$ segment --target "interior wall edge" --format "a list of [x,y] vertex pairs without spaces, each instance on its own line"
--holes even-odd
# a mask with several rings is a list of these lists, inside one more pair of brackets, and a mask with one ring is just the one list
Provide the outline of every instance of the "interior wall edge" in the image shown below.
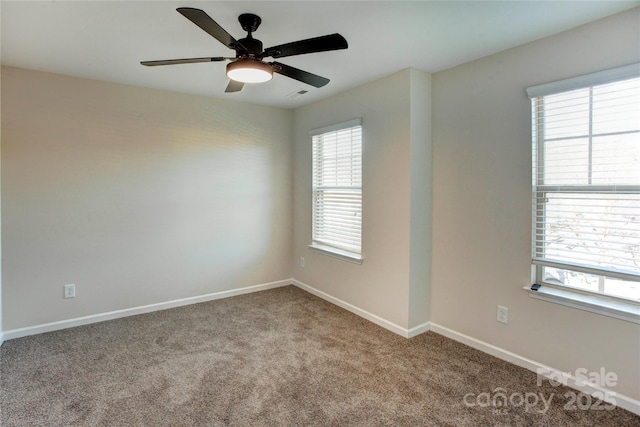
[[411,338],[421,334],[429,330],[429,321],[411,328],[405,328],[379,316],[358,307],[317,289],[298,280],[292,279],[293,284],[299,288],[308,292],[320,298],[374,323],[379,326],[384,328],[405,338]]

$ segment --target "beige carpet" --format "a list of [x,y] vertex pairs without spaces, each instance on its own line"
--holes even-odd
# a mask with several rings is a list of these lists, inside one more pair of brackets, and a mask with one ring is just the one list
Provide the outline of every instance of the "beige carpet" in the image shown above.
[[[1,348],[0,405],[2,426],[385,426],[640,426],[640,418],[622,409],[566,408],[568,388],[536,385],[535,374],[430,332],[409,340],[398,336],[299,289],[291,286],[252,294],[7,341]],[[508,397],[505,405],[492,404],[501,391]],[[540,398],[534,406],[534,395],[549,402],[547,409]]]

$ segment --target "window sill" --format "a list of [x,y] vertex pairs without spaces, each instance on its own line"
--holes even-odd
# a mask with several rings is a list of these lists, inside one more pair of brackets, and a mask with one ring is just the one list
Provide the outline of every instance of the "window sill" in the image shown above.
[[307,246],[314,251],[323,254],[347,261],[352,263],[359,264],[363,264],[364,257],[360,254],[344,250],[339,249],[324,245],[316,244],[311,244]]
[[530,297],[567,306],[607,316],[634,323],[640,324],[640,306],[631,302],[620,301],[594,295],[582,294],[582,293],[559,289],[549,286],[542,285],[538,290],[533,290],[528,287],[522,288],[528,292]]

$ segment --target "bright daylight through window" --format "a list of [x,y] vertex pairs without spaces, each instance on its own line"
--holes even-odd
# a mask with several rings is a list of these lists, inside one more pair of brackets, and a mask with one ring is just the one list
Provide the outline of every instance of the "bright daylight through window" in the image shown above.
[[309,247],[351,260],[361,261],[362,195],[362,132],[361,121],[357,119],[352,121],[312,131],[312,174],[313,198],[312,243]]
[[527,89],[532,100],[533,140],[533,264],[535,268],[536,283],[591,295],[595,294],[630,301],[640,302],[640,84],[639,64]]

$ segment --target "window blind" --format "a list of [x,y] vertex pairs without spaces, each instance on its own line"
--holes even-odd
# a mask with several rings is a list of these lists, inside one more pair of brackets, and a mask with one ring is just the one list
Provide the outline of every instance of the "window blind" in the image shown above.
[[[629,70],[638,70],[638,66],[629,66],[612,73],[599,73],[604,83],[598,84],[593,75],[580,79],[569,79],[568,90],[559,91],[563,83],[546,85],[547,90],[527,90],[531,94],[549,93],[532,97],[533,147],[533,264],[538,266],[537,280],[575,287],[599,293],[640,300],[640,286],[633,283],[640,281],[640,84],[639,71],[630,79]],[[580,81],[588,83],[587,87],[576,87]],[[612,81],[612,75],[622,79]]]
[[362,202],[362,129],[360,119],[312,132],[313,213],[312,226],[312,244],[324,245],[357,254],[361,254]]

